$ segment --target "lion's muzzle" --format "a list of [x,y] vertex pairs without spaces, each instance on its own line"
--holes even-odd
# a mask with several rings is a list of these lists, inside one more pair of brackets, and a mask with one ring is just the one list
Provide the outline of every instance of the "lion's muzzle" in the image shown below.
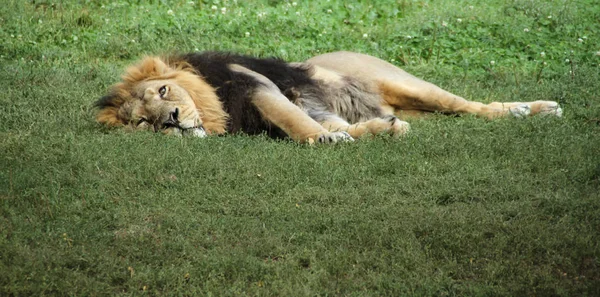
[[197,119],[188,119],[180,120],[180,108],[176,108],[168,114],[168,118],[160,124],[160,130],[164,131],[165,134],[170,134],[180,136],[189,136],[198,137],[202,138],[208,136],[204,128],[201,123],[199,124]]

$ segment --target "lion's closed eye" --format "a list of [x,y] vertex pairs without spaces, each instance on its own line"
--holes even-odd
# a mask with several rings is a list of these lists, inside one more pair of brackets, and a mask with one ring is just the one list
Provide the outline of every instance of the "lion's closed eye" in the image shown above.
[[154,126],[153,125],[146,117],[142,117],[136,122],[131,123],[134,124],[134,129],[139,130],[154,130]]
[[146,118],[143,117],[141,118],[137,121],[136,126],[140,126],[141,124],[146,123],[147,125],[148,121]]

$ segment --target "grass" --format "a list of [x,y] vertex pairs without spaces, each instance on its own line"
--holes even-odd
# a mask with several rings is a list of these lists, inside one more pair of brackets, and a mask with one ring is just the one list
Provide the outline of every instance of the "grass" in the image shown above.
[[[595,296],[600,294],[600,105],[598,95],[600,60],[598,42],[600,2],[596,0],[428,1],[311,1],[262,1],[9,1],[0,7],[0,78],[4,91],[0,104],[0,296],[83,295],[293,295],[536,296]],[[411,122],[412,132],[401,140],[377,137],[343,145],[310,147],[259,137],[237,135],[204,139],[183,139],[148,133],[130,133],[103,128],[94,122],[92,104],[115,81],[125,66],[143,55],[199,49],[233,50],[259,56],[276,55],[296,62],[320,53],[344,49],[376,55],[453,92],[479,101],[558,100],[566,111],[562,119],[547,117],[493,120],[439,116]]]

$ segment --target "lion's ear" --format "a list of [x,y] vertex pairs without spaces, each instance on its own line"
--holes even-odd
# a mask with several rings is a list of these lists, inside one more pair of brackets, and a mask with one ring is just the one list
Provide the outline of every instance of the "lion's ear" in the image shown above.
[[124,102],[122,98],[115,94],[110,94],[105,96],[104,96],[94,103],[95,107],[100,109],[96,116],[96,120],[100,123],[109,126],[119,126],[123,125],[123,121],[119,117],[119,110]]
[[157,57],[150,56],[144,58],[141,62],[133,66],[128,67],[122,77],[123,81],[129,84],[133,84],[148,78],[161,76],[173,71],[173,69],[167,65],[164,61]]
[[145,57],[142,61],[140,66],[141,72],[146,73],[158,76],[163,75],[171,71],[173,71],[173,69],[166,64],[163,60],[157,57]]

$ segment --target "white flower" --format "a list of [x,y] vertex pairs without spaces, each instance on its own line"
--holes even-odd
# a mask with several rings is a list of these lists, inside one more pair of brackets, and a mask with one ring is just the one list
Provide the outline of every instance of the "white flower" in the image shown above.
[[495,61],[491,60],[493,61],[490,61],[490,65],[495,65]]
[[600,51],[597,51],[595,54],[596,56],[600,56]]
[[224,14],[226,13],[227,9],[226,7],[222,7],[221,9],[221,13]]
[[212,5],[211,7],[211,11],[212,10],[216,11],[218,8],[216,5]]
[[578,38],[578,42],[580,42],[580,43],[584,41],[582,38]]
[[328,8],[327,13],[331,14],[333,12],[331,11],[333,10],[329,9]]
[[469,9],[473,9],[475,7],[471,5],[470,7],[469,5]]
[[529,32],[530,31],[527,27],[526,29],[525,27],[524,32]]
[[249,32],[245,32],[245,37],[249,37],[250,35],[250,33]]
[[292,6],[297,6],[297,2],[292,2]]
[[167,11],[168,16],[169,15],[174,15],[174,11],[170,9]]
[[545,60],[543,63],[544,66],[548,64],[547,63]]
[[460,19],[459,17],[456,21],[459,23],[463,22],[462,21],[461,17]]
[[448,25],[446,21],[443,21],[441,25],[444,27],[448,27],[446,26]]
[[133,39],[132,38],[131,43],[136,43],[135,39]]
[[412,39],[412,36],[409,35],[405,37],[408,39]]
[[569,59],[565,59],[565,62],[569,63],[571,61]]
[[545,57],[546,53],[545,52],[541,52],[540,55],[541,57]]
[[78,40],[78,37],[77,36],[73,36],[73,40],[76,41]]
[[552,19],[552,16],[550,15],[546,18],[551,19]]
[[366,33],[364,33],[363,36],[363,38],[368,38],[368,34]]

